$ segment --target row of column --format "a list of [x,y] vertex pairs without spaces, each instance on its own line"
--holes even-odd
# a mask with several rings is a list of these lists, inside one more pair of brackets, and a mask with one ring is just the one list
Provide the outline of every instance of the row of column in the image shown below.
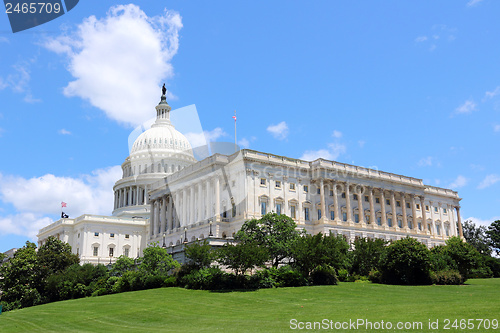
[[216,221],[220,221],[220,182],[219,177],[213,177],[185,187],[182,189],[170,193],[158,198],[151,199],[151,213],[150,217],[151,235],[158,235],[177,228],[183,227],[212,218]]
[[147,187],[143,187],[138,185],[134,186],[127,186],[119,189],[115,191],[114,200],[114,209],[116,209],[128,206],[141,205],[148,204],[148,196]]

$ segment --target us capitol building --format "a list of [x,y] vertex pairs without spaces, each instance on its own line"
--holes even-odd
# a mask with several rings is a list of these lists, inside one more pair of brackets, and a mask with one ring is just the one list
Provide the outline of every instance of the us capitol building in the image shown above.
[[130,154],[122,165],[123,177],[114,184],[114,209],[111,216],[85,214],[75,218],[63,218],[41,229],[37,235],[39,247],[51,235],[70,244],[74,253],[78,254],[82,263],[112,263],[121,255],[137,258],[150,243],[157,242],[180,260],[185,245],[199,239],[206,239],[214,246],[221,245],[232,238],[245,221],[272,212],[289,216],[297,223],[297,227],[311,234],[330,233],[342,235],[351,243],[357,237],[381,238],[387,240],[397,240],[410,235],[429,247],[443,244],[451,235],[463,238],[458,193],[452,190],[426,185],[419,179],[323,159],[310,162],[246,149],[228,155],[216,153],[200,161],[196,161],[190,142],[170,122],[170,109],[164,93],[156,109],[156,122],[138,137],[132,145]]

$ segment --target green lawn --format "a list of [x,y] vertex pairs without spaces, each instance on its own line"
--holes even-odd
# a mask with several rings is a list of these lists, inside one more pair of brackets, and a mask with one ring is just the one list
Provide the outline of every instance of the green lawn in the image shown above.
[[[235,332],[267,332],[290,331],[290,319],[303,322],[312,322],[327,319],[336,322],[354,321],[361,319],[377,322],[422,322],[423,329],[396,329],[376,331],[406,332],[436,331],[457,332],[500,331],[500,328],[486,330],[482,328],[469,330],[453,329],[443,330],[445,319],[500,319],[500,279],[476,279],[463,286],[392,286],[367,283],[342,283],[337,286],[328,286],[270,289],[246,292],[232,292],[222,293],[171,288],[156,289],[53,303],[0,314],[0,332],[69,332],[139,331],[204,332],[220,331]],[[439,319],[439,330],[428,329],[429,319],[434,322]],[[359,327],[357,332],[375,331]],[[340,329],[343,333],[351,329]]]

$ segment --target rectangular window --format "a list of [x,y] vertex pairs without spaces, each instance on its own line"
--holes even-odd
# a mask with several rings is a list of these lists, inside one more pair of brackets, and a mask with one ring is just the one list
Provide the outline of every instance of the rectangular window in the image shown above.
[[381,225],[381,217],[377,217],[377,223],[380,227]]
[[357,194],[353,194],[353,200],[358,200],[358,198]]
[[329,193],[330,196],[333,196],[333,190],[330,190]]
[[93,249],[93,256],[98,256],[98,246],[94,246]]
[[331,210],[330,213],[330,219],[333,220],[335,219],[335,215],[334,210]]
[[445,208],[443,208],[443,213],[446,214],[447,214],[447,209]]
[[378,198],[375,198],[375,200],[376,204],[380,204],[380,198],[376,197]]
[[291,211],[291,218],[295,219],[296,217],[296,207],[294,206],[292,206],[290,207]]
[[262,201],[261,204],[261,215],[265,215],[267,211],[267,207],[266,206],[267,203],[264,201]]
[[418,204],[416,204],[416,209],[419,210],[420,210],[420,205]]
[[319,221],[321,219],[322,215],[321,209],[318,209],[317,213],[318,219]]
[[449,236],[449,229],[447,226],[445,229],[446,236]]
[[125,234],[125,239],[129,239],[130,238],[129,234]]
[[295,190],[295,184],[294,183],[290,183],[290,190]]
[[369,196],[365,196],[365,198],[364,196],[365,202],[369,202]]
[[266,179],[265,178],[261,178],[260,182],[261,186],[266,186]]
[[306,192],[307,194],[308,190],[308,186],[306,185],[305,184],[303,188],[304,192]]
[[398,227],[401,228],[402,228],[402,220],[399,220],[398,218]]
[[386,199],[386,205],[390,205],[390,199]]
[[304,208],[304,212],[305,220],[308,221],[309,221],[309,208],[307,207]]
[[343,212],[345,213],[342,213],[343,217],[343,221],[346,222],[347,220],[347,213]]
[[320,194],[320,190],[321,189],[317,188],[317,194]]
[[436,225],[436,229],[437,235],[440,235],[441,234],[440,225]]
[[411,208],[410,203],[406,203],[406,206],[408,209]]
[[393,226],[392,222],[392,218],[388,218],[387,221],[389,227],[392,227]]
[[115,248],[111,247],[109,249],[109,257],[113,257],[114,253],[114,249]]
[[435,211],[437,214],[438,211],[438,207],[435,207]]
[[396,201],[396,206],[398,207],[402,206],[401,205],[400,201]]
[[127,247],[128,248],[124,248],[124,255],[125,257],[129,257],[129,248]]
[[346,195],[344,191],[341,196],[341,197],[345,199],[346,197]]
[[425,207],[426,212],[427,211],[429,211],[429,207],[427,204]]
[[110,238],[114,238],[115,234],[114,233],[110,233]]
[[96,237],[100,236],[99,235],[99,232],[95,232],[94,235]]
[[357,223],[359,223],[359,214],[354,214],[356,224]]
[[276,206],[276,213],[279,215],[281,215],[281,203],[277,203]]
[[281,181],[275,181],[275,188],[281,189]]
[[420,223],[418,223],[418,228],[421,232],[422,228],[422,224]]

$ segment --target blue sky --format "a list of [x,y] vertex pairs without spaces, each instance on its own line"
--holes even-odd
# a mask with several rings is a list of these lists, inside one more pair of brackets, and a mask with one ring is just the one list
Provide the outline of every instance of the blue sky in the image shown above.
[[119,1],[82,1],[70,12],[55,20],[24,32],[12,34],[6,13],[0,16],[0,251],[22,246],[27,239],[33,240],[37,230],[59,217],[61,200],[67,202],[66,212],[72,217],[83,213],[110,214],[112,207],[112,185],[122,175],[119,166],[128,155],[127,139],[134,126],[153,116],[163,81],[169,90],[169,103],[174,109],[195,104],[202,127],[214,141],[232,141],[234,133],[233,111],[237,110],[239,144],[244,147],[291,157],[311,159],[322,157],[423,179],[426,184],[455,189],[462,198],[462,217],[486,225],[500,217],[500,19],[500,2],[491,0],[438,1],[437,2],[369,1],[255,1],[242,3],[234,1],[140,1],[133,4]]

